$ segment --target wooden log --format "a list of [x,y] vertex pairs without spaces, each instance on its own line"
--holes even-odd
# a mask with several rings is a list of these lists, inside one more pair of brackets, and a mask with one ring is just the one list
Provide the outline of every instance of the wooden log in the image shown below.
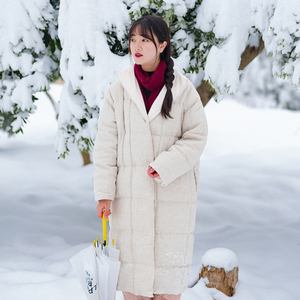
[[226,272],[223,267],[221,269],[213,267],[207,266],[203,266],[201,271],[200,278],[202,277],[203,278],[207,277],[209,281],[209,283],[205,285],[210,288],[215,288],[222,292],[226,295],[229,296],[233,296],[235,293],[235,288],[236,284],[238,281],[238,267],[235,267],[232,271]]
[[237,259],[235,255],[231,250],[223,248],[216,248],[210,250],[206,252],[202,259],[202,267],[201,272],[199,275],[199,279],[203,278],[207,278],[206,286],[209,288],[215,288],[222,292],[228,296],[233,296],[235,293],[235,288],[238,281],[238,272]]

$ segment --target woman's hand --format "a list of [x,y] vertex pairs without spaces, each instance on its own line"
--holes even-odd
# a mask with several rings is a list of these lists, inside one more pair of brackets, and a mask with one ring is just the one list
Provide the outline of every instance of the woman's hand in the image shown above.
[[148,175],[153,178],[155,178],[159,176],[159,175],[153,168],[149,166],[148,170],[147,171]]
[[110,209],[111,203],[112,200],[106,199],[102,199],[104,200],[99,200],[98,203],[97,207],[96,207],[98,211],[98,217],[102,219],[103,215],[103,210],[105,210],[104,218],[107,219],[107,218],[111,213]]

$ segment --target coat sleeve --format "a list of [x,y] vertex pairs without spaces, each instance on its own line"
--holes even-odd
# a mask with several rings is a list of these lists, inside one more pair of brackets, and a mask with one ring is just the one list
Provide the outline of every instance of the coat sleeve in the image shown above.
[[114,200],[116,188],[117,164],[117,147],[118,137],[116,120],[113,100],[108,90],[101,109],[98,124],[98,129],[95,141],[93,153],[93,159],[95,167],[94,180],[94,187],[95,201],[106,199]]
[[203,106],[199,96],[198,96],[196,100],[184,113],[182,127],[182,137],[166,151],[161,152],[154,161],[149,164],[153,169],[155,169],[160,176],[153,179],[162,186],[166,186],[182,175],[190,170],[198,161],[204,149],[207,138],[207,121]]

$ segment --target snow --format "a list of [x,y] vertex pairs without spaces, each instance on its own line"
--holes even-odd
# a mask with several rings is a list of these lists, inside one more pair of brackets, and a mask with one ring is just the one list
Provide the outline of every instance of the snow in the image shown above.
[[[233,100],[226,99],[218,104],[211,100],[205,108],[209,126],[208,142],[201,161],[194,253],[189,288],[182,294],[182,300],[223,300],[229,298],[217,290],[206,288],[202,278],[196,285],[203,255],[210,249],[219,248],[229,249],[235,253],[239,262],[239,280],[233,300],[271,300],[299,299],[300,262],[299,258],[300,244],[299,198],[300,190],[299,180],[300,176],[300,129],[299,112],[245,107]],[[57,126],[54,110],[46,96],[38,93],[37,112],[29,117],[29,123],[24,128],[24,134],[9,138],[1,132],[0,159],[0,224],[1,228],[0,251],[0,295],[3,300],[48,300],[84,299],[84,294],[69,262],[72,256],[91,244],[95,237],[101,238],[102,222],[98,219],[93,194],[93,164],[83,167],[81,157],[75,146],[71,145],[71,155],[58,160],[54,148],[54,143]],[[50,93],[58,100],[61,90],[61,86],[52,85]],[[118,291],[116,300],[122,300],[122,294]],[[214,261],[218,256],[211,256]]]
[[225,248],[214,248],[207,251],[206,251],[201,260],[201,267],[199,271],[200,273],[201,271],[202,266],[209,267],[213,267],[221,269],[222,268],[227,272],[231,271],[236,267],[238,267],[238,261],[236,256],[234,252],[229,249]]

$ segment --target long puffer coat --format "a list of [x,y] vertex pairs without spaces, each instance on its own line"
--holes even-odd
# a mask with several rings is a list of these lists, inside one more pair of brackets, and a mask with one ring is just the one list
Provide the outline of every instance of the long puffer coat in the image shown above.
[[[178,294],[184,292],[188,285],[192,259],[197,199],[199,168],[199,160],[207,139],[207,122],[200,98],[192,83],[183,75],[175,70],[172,92],[173,101],[170,113],[173,118],[165,119],[160,113],[167,87],[163,88],[147,114],[140,89],[134,74],[133,65],[117,74],[119,80],[111,85],[107,91],[98,122],[98,130],[95,142],[94,151],[95,177],[94,175],[95,200],[108,199],[112,200],[111,209],[109,238],[115,240],[115,245],[120,251],[121,268],[118,281],[117,290],[126,291],[138,295],[153,297],[153,294]],[[154,179],[147,174],[149,164],[161,175]]]

